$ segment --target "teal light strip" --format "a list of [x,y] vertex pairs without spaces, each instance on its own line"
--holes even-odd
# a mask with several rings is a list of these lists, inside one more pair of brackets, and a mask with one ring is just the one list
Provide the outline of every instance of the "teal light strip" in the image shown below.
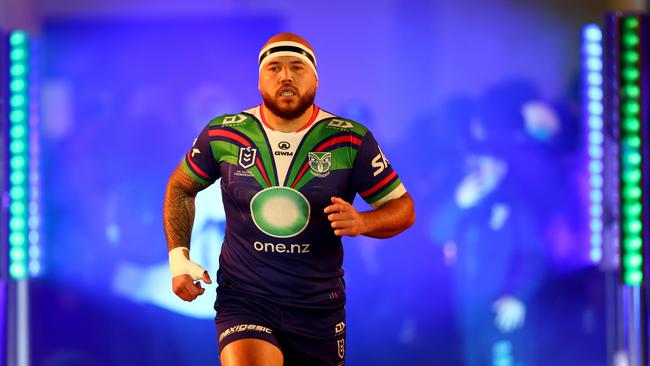
[[30,56],[29,37],[25,31],[16,31],[9,33],[9,152],[8,156],[9,166],[9,272],[11,277],[16,280],[28,278],[28,238],[29,228],[28,224],[29,214],[29,168],[30,164],[29,143],[29,125],[30,103],[29,92]]

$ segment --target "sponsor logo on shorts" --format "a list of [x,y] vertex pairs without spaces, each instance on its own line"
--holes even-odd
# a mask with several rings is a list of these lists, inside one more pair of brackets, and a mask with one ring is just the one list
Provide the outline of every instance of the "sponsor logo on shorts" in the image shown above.
[[345,358],[344,357],[345,351],[345,339],[340,339],[337,341],[338,349],[338,354],[341,359]]
[[259,252],[281,253],[298,254],[303,254],[310,253],[311,244],[307,243],[291,243],[287,244],[283,243],[276,243],[255,241],[253,244],[254,249]]
[[270,328],[259,325],[253,324],[240,324],[242,325],[237,325],[229,328],[222,332],[219,337],[219,341],[222,341],[226,337],[232,334],[245,331],[254,331],[272,334],[272,332]]
[[335,336],[337,336],[342,333],[344,332],[345,328],[345,322],[339,322],[339,323],[335,325]]

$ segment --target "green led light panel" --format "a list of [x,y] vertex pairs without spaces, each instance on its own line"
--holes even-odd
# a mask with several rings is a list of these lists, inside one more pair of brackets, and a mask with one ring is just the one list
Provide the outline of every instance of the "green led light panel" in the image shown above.
[[29,205],[29,184],[27,178],[29,174],[29,103],[29,66],[30,55],[29,36],[24,31],[15,31],[9,34],[9,114],[9,192],[10,206],[9,215],[9,273],[13,279],[20,280],[28,277],[28,244],[27,239],[29,231],[29,213],[26,209]]
[[642,151],[643,146],[641,112],[641,79],[640,20],[634,16],[626,16],[621,18],[619,32],[619,89],[620,143],[620,159],[621,241],[621,253],[620,260],[622,279],[626,285],[637,286],[643,282],[644,275],[643,270],[644,224],[642,219],[644,210],[642,201],[645,194],[642,184],[644,158]]

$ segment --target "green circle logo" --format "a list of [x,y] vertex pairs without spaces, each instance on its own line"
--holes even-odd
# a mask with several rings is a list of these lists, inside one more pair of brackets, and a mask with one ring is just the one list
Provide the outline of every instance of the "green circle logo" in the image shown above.
[[310,206],[306,198],[298,191],[288,187],[269,187],[257,193],[252,199],[250,204],[251,214],[255,225],[264,233],[271,236],[281,238],[287,238],[297,235],[305,229],[309,221],[310,213]]

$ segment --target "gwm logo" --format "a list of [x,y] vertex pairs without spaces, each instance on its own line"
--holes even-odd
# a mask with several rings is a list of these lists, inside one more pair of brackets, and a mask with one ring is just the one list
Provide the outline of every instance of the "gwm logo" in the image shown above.
[[331,152],[309,152],[308,155],[309,164],[311,172],[316,176],[320,177],[324,177],[328,175],[332,164]]
[[278,147],[281,151],[276,151],[275,150],[274,155],[279,156],[293,156],[293,151],[286,151],[291,147],[290,143],[285,141],[282,141],[278,143]]

